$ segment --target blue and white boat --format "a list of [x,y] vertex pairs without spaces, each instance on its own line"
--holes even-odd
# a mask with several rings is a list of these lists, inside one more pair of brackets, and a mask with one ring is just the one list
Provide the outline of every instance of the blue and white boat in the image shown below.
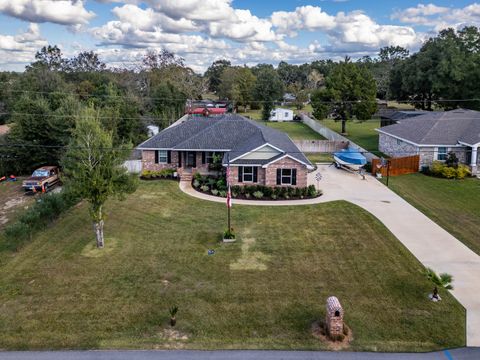
[[367,160],[358,149],[349,148],[347,149],[342,149],[341,151],[333,153],[336,167],[346,167],[351,169],[357,171],[367,163]]

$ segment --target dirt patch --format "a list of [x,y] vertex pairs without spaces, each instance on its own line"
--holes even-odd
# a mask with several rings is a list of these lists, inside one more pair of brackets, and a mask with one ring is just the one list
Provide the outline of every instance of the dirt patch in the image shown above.
[[255,243],[255,238],[244,238],[242,245],[242,256],[235,262],[230,264],[230,270],[258,270],[262,271],[267,270],[267,266],[266,262],[270,259],[270,256],[263,253],[259,251],[252,251],[251,248]]
[[171,328],[167,328],[162,330],[157,334],[159,338],[165,342],[155,346],[154,349],[181,349],[185,348],[185,342],[187,342],[189,338],[188,335],[177,330]]
[[333,341],[327,336],[325,328],[325,323],[322,321],[316,321],[312,324],[311,329],[312,335],[327,345],[328,350],[335,351],[344,350],[349,348],[350,344],[353,339],[353,335],[351,330],[348,326],[344,324],[345,329],[344,333],[346,334],[343,340]]
[[99,258],[111,253],[118,246],[118,242],[116,238],[105,238],[105,247],[102,249],[97,249],[95,241],[92,234],[92,240],[85,246],[81,252],[82,256],[90,258]]

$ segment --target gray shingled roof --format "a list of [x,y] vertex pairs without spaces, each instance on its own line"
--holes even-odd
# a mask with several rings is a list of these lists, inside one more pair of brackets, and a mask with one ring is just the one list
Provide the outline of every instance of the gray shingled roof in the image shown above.
[[[311,166],[310,162],[285,133],[265,126],[236,114],[227,114],[222,116],[210,117],[191,117],[182,123],[166,129],[139,145],[138,149],[201,150],[228,151],[231,160],[261,146],[267,143],[281,150],[292,157]],[[272,161],[268,160],[255,160],[255,164],[263,164]]]
[[480,112],[471,110],[460,109],[441,112],[431,112],[411,118],[404,119],[399,123],[378,129],[377,131],[407,140],[420,145],[457,145],[459,142],[474,145],[480,142]]

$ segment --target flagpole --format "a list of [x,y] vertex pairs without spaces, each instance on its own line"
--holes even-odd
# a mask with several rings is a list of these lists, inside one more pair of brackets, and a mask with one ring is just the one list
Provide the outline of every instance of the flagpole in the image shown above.
[[231,219],[230,215],[231,199],[230,179],[230,157],[228,151],[227,154],[227,192],[228,190],[227,196],[229,197],[227,205],[227,210],[228,226],[228,230],[230,233],[231,229]]

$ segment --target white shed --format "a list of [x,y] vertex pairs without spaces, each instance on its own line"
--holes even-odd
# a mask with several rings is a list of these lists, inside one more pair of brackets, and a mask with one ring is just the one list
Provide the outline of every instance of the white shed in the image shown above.
[[293,121],[294,117],[294,113],[293,110],[289,109],[279,108],[277,108],[271,111],[269,120],[272,121]]

